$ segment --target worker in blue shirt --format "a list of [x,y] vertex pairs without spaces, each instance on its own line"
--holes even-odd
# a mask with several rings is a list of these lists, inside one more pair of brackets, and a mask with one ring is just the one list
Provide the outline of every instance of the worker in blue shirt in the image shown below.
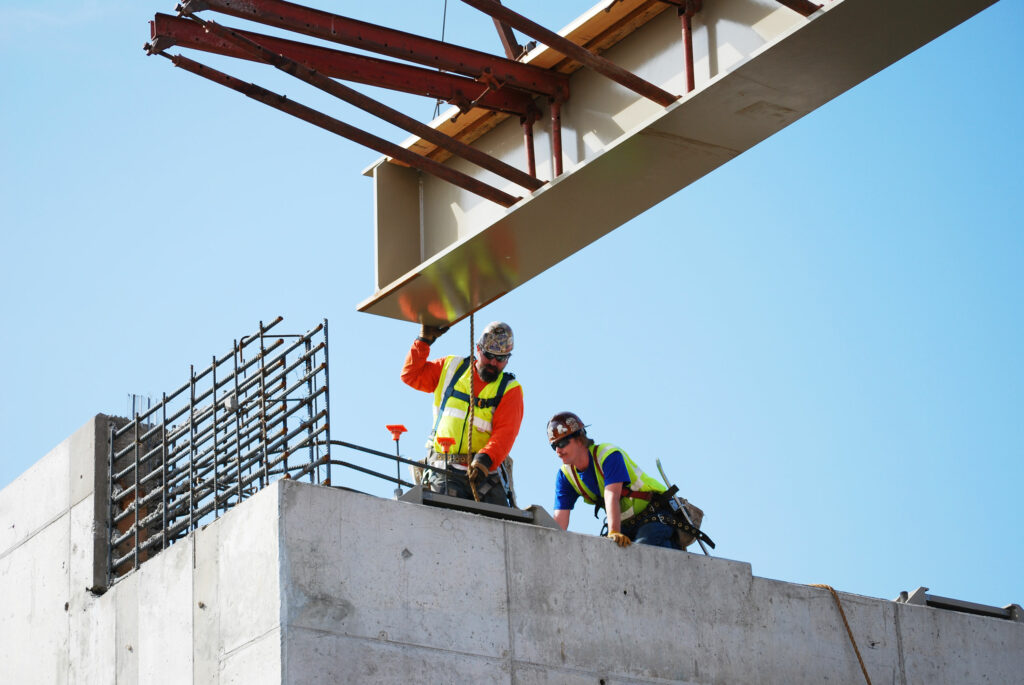
[[645,474],[629,457],[624,450],[609,443],[598,444],[588,436],[580,418],[572,412],[559,412],[547,424],[549,444],[563,463],[556,476],[554,518],[563,530],[567,529],[572,509],[579,498],[598,508],[606,509],[608,537],[622,547],[627,547],[633,542],[679,549],[675,534],[676,528],[666,523],[674,515],[659,495],[667,490],[664,485]]

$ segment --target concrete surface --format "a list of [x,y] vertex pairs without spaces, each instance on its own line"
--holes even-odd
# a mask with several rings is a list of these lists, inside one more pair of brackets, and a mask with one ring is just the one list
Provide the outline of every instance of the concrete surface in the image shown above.
[[[746,563],[642,546],[622,550],[603,539],[290,481],[279,481],[144,564],[101,594],[93,593],[95,559],[106,552],[96,546],[96,494],[74,483],[95,481],[95,468],[106,463],[105,417],[97,416],[0,494],[0,578],[4,579],[0,608],[0,683],[506,683],[520,685],[595,683],[858,683],[864,680],[835,604],[828,590],[755,577]],[[1024,682],[1024,623],[841,593],[842,603],[873,682],[918,685]]]

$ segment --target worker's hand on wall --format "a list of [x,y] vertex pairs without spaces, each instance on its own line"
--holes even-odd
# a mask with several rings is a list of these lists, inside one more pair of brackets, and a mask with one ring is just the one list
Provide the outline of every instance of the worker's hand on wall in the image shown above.
[[606,537],[612,540],[621,547],[626,547],[631,546],[632,542],[629,537],[622,533],[614,531],[610,531]]
[[443,327],[424,324],[421,327],[420,338],[427,342],[428,344],[432,344],[439,337],[449,330],[448,326]]

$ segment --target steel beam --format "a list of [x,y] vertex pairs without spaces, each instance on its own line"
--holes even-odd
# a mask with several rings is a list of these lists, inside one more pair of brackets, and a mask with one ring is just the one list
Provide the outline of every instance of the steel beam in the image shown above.
[[[531,94],[509,88],[494,91],[469,78],[424,68],[236,29],[238,33],[279,54],[301,63],[329,77],[442,100],[466,110],[471,106],[523,116],[536,108]],[[196,22],[157,12],[150,24],[153,51],[158,52],[174,45],[247,60],[255,60],[252,55],[227,41],[204,31]]]
[[157,53],[170,59],[174,65],[239,92],[253,99],[395,159],[412,167],[432,174],[450,183],[508,208],[523,198],[511,195],[458,171],[408,150],[398,145],[362,130],[273,92],[251,83],[246,83],[229,75],[182,56]]
[[665,107],[666,108],[680,98],[654,85],[623,68],[601,57],[503,6],[495,0],[461,0],[465,3],[497,20],[504,22],[538,41],[596,71],[625,87]]
[[389,56],[478,79],[483,78],[493,79],[503,85],[563,100],[568,99],[568,79],[561,74],[478,51],[279,0],[247,0],[243,3],[232,0],[187,0],[179,7],[191,14],[206,9]]

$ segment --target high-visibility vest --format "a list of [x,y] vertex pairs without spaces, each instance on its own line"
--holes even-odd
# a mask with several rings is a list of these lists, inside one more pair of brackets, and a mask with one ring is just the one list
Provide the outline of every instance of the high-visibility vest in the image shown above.
[[623,495],[619,500],[621,519],[625,520],[644,510],[649,504],[650,497],[634,497],[632,493],[662,493],[667,489],[662,483],[647,475],[633,462],[625,451],[610,443],[590,445],[589,450],[591,459],[595,467],[595,474],[598,486],[598,492],[594,493],[585,484],[578,470],[573,466],[563,464],[561,468],[563,474],[576,491],[587,503],[604,508],[604,471],[603,464],[609,455],[616,451],[621,453],[630,478],[629,482],[623,484]]
[[[449,356],[444,360],[440,379],[434,391],[434,409],[435,431],[431,442],[435,452],[442,453],[443,449],[437,441],[438,437],[451,437],[456,441],[449,451],[453,454],[474,454],[483,448],[490,439],[494,412],[505,392],[519,386],[513,374],[502,372],[496,380],[486,385],[474,399],[472,442],[470,442],[468,421],[470,393],[473,373],[469,363],[465,363],[464,370],[458,378],[454,377],[467,358]],[[445,399],[448,389],[454,383],[449,396]]]

